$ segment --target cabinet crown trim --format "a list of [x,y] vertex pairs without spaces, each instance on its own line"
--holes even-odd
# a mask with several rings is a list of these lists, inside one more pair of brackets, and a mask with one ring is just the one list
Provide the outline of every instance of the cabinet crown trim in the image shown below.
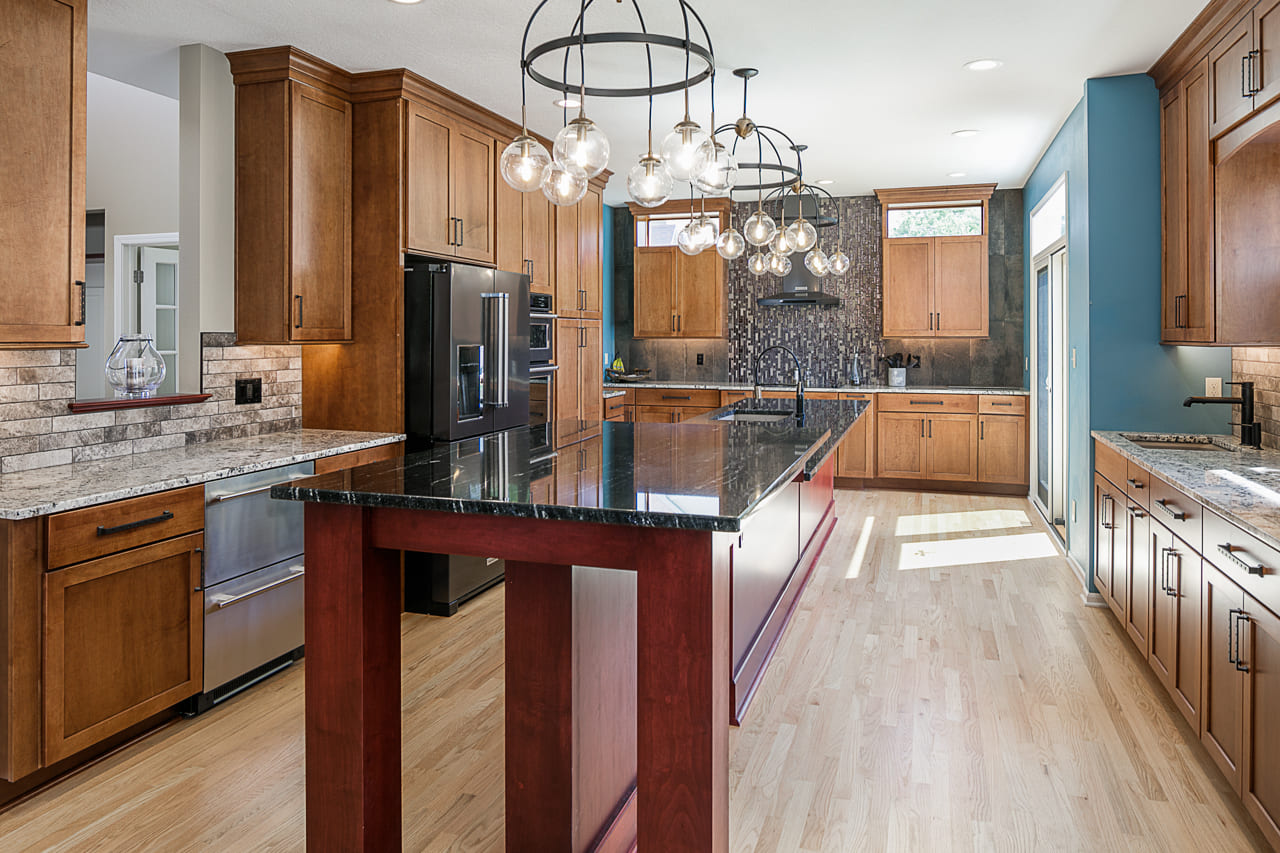
[[879,189],[873,190],[883,206],[905,204],[928,203],[950,203],[966,201],[981,202],[989,201],[998,185],[996,183],[982,184],[905,188]]
[[1212,0],[1147,72],[1154,79],[1157,89],[1163,93],[1195,67],[1225,33],[1228,28],[1232,26],[1256,4],[1259,0]]

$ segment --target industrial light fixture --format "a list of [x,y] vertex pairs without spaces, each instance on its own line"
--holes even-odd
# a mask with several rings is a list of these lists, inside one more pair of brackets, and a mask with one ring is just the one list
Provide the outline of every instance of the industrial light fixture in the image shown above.
[[1003,65],[1002,61],[994,59],[979,59],[965,63],[964,68],[970,71],[981,72],[994,70],[999,68]]
[[[822,247],[819,229],[834,227],[838,240],[840,222],[838,205],[829,190],[807,184],[800,178],[790,185],[770,193],[767,200],[780,202],[785,220],[786,201],[791,197],[797,200],[797,218],[790,224],[780,228],[769,244],[768,271],[779,274],[776,270],[791,267],[780,262],[792,253],[787,248],[804,253],[804,265],[817,279],[832,275],[840,276],[847,272],[851,265],[849,258],[838,246],[829,254]],[[822,196],[835,206],[836,219],[822,217]],[[806,202],[809,198],[817,225],[805,218]],[[803,150],[805,146],[796,146]]]

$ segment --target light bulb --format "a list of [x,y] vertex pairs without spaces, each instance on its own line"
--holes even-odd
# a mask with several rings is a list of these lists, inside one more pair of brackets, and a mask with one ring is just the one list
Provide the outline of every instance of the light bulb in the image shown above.
[[771,253],[768,262],[770,272],[779,277],[784,277],[792,271],[792,262],[786,255],[782,255]]
[[768,247],[771,253],[782,257],[786,257],[795,251],[795,246],[792,244],[789,233],[789,228],[776,229],[773,236],[768,243]]
[[777,230],[774,222],[770,216],[759,210],[748,218],[744,226],[744,237],[752,246],[763,246],[769,242]]
[[659,151],[675,179],[690,182],[707,167],[707,151],[703,146],[710,138],[696,122],[687,119],[677,124],[664,140]]
[[738,173],[738,162],[725,147],[712,138],[703,144],[701,155],[706,161],[706,167],[696,176],[695,185],[706,194],[713,196],[723,196],[728,194],[736,184]]
[[575,165],[568,165],[552,160],[544,171],[544,180],[542,184],[543,194],[556,206],[571,206],[578,203],[585,195],[588,187],[587,173]]
[[750,273],[756,276],[763,276],[769,269],[768,259],[764,253],[757,252],[748,261],[748,269]]
[[827,255],[819,248],[815,248],[806,255],[804,261],[805,266],[815,277],[820,278],[826,277],[830,271],[830,264]]
[[677,246],[684,254],[692,256],[698,254],[715,245],[716,239],[715,227],[709,217],[699,215],[687,223],[677,232],[676,239]]
[[815,227],[805,219],[799,218],[792,223],[787,229],[789,241],[796,251],[806,252],[813,248],[817,241],[817,233]]
[[522,192],[530,192],[536,190],[541,186],[546,166],[551,162],[551,158],[544,146],[531,136],[522,134],[512,141],[504,150],[501,157],[500,167],[503,178],[512,188]]
[[644,207],[655,207],[661,205],[669,198],[673,185],[673,180],[667,167],[659,158],[650,155],[640,158],[640,162],[629,171],[627,178],[627,189],[632,200]]
[[742,235],[734,229],[730,228],[720,234],[716,242],[716,249],[722,258],[729,260],[735,260],[743,255],[747,244]]
[[837,249],[834,253],[829,256],[830,270],[832,274],[839,276],[847,272],[850,266],[850,260],[841,250]]
[[561,164],[572,164],[583,170],[589,178],[594,177],[602,172],[607,167],[610,151],[610,145],[606,136],[593,121],[582,114],[568,123],[556,136],[553,148],[554,159]]

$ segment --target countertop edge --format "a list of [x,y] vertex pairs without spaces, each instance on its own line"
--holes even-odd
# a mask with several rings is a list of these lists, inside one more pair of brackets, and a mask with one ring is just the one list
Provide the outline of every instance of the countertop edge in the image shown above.
[[[178,475],[136,486],[129,486],[68,499],[15,508],[0,507],[0,520],[19,521],[156,493],[282,466],[315,460],[399,442],[406,440],[405,434],[370,433],[370,438],[317,450],[302,451],[253,461],[240,465],[229,465],[193,474]],[[137,456],[145,456],[151,453],[166,453],[172,450],[154,450]],[[52,470],[69,466],[54,466],[49,469],[32,469],[36,471]],[[205,447],[210,448],[223,442],[209,442]],[[263,436],[277,435],[286,436],[287,432]],[[230,438],[229,442],[240,441]]]
[[[1030,390],[997,386],[955,387],[937,386],[913,386],[895,387],[879,385],[862,385],[864,386],[806,387],[806,392],[837,393],[896,393],[947,394],[989,396],[1030,396]],[[749,391],[754,387],[750,384],[738,383],[654,381],[650,382],[618,383],[604,382],[603,387],[606,392],[639,389],[674,389],[736,391]],[[789,392],[794,390],[794,386],[776,385],[761,386],[764,390]]]
[[1092,438],[1102,442],[1125,458],[1149,470],[1200,503],[1207,509],[1248,533],[1256,537],[1273,548],[1280,550],[1280,537],[1259,529],[1253,524],[1241,518],[1232,511],[1224,507],[1214,499],[1206,496],[1199,488],[1170,472],[1152,464],[1151,460],[1133,452],[1129,447],[1131,443],[1116,432],[1095,430],[1090,433]]

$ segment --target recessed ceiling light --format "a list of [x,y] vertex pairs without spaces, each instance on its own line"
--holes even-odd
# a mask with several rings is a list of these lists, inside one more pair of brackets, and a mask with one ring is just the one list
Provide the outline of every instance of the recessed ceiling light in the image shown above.
[[955,172],[949,173],[948,177],[953,178],[962,178],[967,176],[966,172],[961,171],[959,172]]
[[977,72],[995,70],[1003,65],[1002,61],[994,59],[981,59],[967,62],[963,67],[968,70]]
[[825,186],[834,184],[834,180],[830,179],[823,179],[815,182],[819,185]]
[[963,129],[953,132],[952,136],[959,138],[970,138],[979,135],[981,131],[974,129]]
[[574,98],[566,97],[565,98],[557,99],[552,103],[558,108],[575,109],[581,106],[580,101]]
[[403,5],[411,5],[416,4],[422,2],[422,0],[391,0],[391,2]]

